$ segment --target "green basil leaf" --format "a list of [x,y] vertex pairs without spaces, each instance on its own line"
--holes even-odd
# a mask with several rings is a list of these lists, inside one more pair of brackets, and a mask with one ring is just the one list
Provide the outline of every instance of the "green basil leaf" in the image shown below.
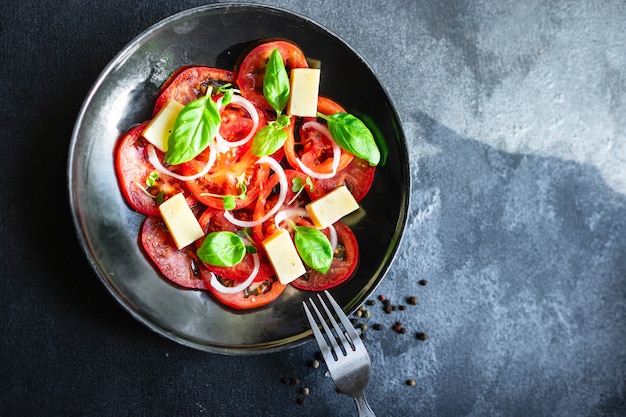
[[255,155],[260,157],[273,154],[281,148],[287,139],[287,133],[283,130],[278,128],[271,124],[269,124],[257,132],[257,133],[253,139],[252,151]]
[[236,265],[242,260],[246,253],[246,248],[241,238],[235,233],[224,231],[214,232],[207,235],[197,253],[198,257],[204,262],[211,265],[228,267]]
[[266,71],[264,76],[263,87],[264,96],[268,102],[277,113],[281,113],[288,101],[290,92],[290,88],[288,75],[284,65],[283,59],[278,49],[274,49],[270,55],[269,59],[266,66]]
[[173,130],[168,139],[168,149],[165,155],[165,160],[168,164],[175,165],[186,162],[192,159],[208,147],[209,143],[214,138],[218,131],[221,120],[217,106],[208,94],[187,104],[180,112],[174,124]]
[[368,161],[372,165],[378,165],[381,156],[375,140],[371,132],[361,120],[350,114],[339,112],[329,116],[322,115],[327,122],[330,133],[333,138],[338,145],[349,152],[360,158]]
[[297,250],[304,263],[313,269],[321,273],[325,273],[329,270],[333,260],[333,253],[331,245],[327,237],[320,231],[314,228],[305,226],[299,226],[295,226],[294,242]]
[[[380,151],[381,155],[380,161],[378,165],[386,165],[389,150],[383,134],[372,118],[367,115],[363,114],[356,114],[355,116],[361,119],[366,126],[368,127],[372,134]],[[400,128],[394,123],[393,129],[397,132]]]

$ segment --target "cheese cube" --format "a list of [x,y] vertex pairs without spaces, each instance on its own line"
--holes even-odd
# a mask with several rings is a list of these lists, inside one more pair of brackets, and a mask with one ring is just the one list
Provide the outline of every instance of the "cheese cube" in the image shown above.
[[291,70],[290,82],[291,84],[291,93],[288,108],[288,115],[306,117],[315,117],[317,113],[317,106],[319,86],[320,76],[320,70],[312,68],[295,68]]
[[203,231],[194,214],[188,205],[183,194],[179,193],[162,203],[159,207],[161,215],[167,227],[171,234],[178,249],[180,249],[192,243],[204,235]]
[[343,184],[319,199],[310,203],[305,207],[308,213],[315,226],[319,229],[323,229],[331,225],[346,215],[358,209],[359,205],[350,192]]
[[173,129],[177,116],[184,107],[184,105],[174,100],[170,100],[161,109],[145,128],[142,134],[144,138],[154,145],[157,148],[164,152],[166,152],[168,148],[168,139]]
[[262,242],[271,264],[280,282],[285,285],[289,283],[304,274],[306,270],[288,231],[284,229],[280,229]]

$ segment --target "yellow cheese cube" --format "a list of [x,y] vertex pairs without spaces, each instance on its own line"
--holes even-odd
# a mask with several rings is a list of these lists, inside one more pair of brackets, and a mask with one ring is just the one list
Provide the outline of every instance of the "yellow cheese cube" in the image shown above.
[[288,231],[284,229],[280,229],[262,242],[271,264],[280,282],[285,285],[304,274],[306,270]]
[[173,129],[177,116],[184,107],[184,105],[174,100],[170,100],[161,109],[145,128],[142,134],[144,138],[154,145],[157,148],[164,152],[167,151],[168,145],[168,139]]
[[317,105],[319,88],[320,74],[320,70],[312,68],[296,68],[291,70],[290,82],[291,84],[291,93],[288,108],[288,114],[295,116],[308,117],[315,117],[317,113]]
[[195,216],[187,203],[183,194],[179,193],[162,203],[159,207],[161,215],[167,227],[171,234],[178,249],[180,249],[192,243],[204,235],[203,231]]
[[319,229],[323,229],[331,225],[346,215],[358,209],[359,205],[350,192],[346,187],[342,185],[317,200],[310,203],[305,207],[315,226]]

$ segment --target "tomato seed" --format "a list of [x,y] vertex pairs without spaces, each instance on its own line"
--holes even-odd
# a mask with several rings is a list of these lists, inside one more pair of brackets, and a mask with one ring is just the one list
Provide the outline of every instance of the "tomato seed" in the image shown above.
[[416,381],[414,379],[410,379],[406,381],[406,384],[410,386],[414,386],[416,385]]
[[424,279],[422,279],[419,281],[419,285],[425,286],[426,284],[427,286],[428,281]]
[[416,305],[418,302],[418,301],[417,297],[413,296],[412,296],[407,299],[408,303],[412,305]]

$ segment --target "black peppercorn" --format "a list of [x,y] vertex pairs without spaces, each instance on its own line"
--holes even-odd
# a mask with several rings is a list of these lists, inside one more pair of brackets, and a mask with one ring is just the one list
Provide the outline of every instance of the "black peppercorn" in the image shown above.
[[427,340],[428,338],[428,334],[424,332],[417,332],[416,335],[417,339],[422,340]]

